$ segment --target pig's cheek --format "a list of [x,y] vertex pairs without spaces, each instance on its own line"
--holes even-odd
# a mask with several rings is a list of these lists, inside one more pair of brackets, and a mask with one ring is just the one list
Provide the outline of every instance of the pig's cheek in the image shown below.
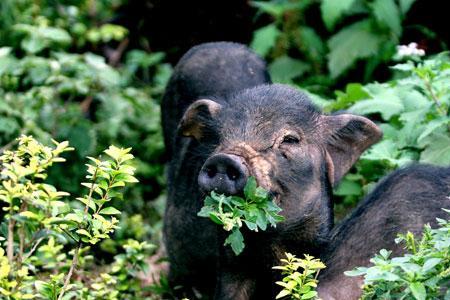
[[293,149],[293,147],[280,147],[280,151],[283,158],[289,162],[293,161],[300,153],[299,153],[298,149]]

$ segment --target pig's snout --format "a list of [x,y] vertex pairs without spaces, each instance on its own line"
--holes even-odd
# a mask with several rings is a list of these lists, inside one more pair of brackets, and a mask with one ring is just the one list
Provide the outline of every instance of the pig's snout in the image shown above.
[[213,191],[224,194],[231,195],[241,194],[248,179],[249,172],[247,168],[243,163],[243,159],[235,155],[225,154],[216,154],[207,159],[199,173],[198,180],[199,185],[202,190],[207,193]]

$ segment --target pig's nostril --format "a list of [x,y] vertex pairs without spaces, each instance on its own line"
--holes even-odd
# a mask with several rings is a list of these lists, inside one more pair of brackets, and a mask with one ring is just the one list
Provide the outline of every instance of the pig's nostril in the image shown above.
[[216,168],[212,167],[211,167],[206,170],[207,172],[208,177],[211,178],[215,177],[217,173],[217,172]]
[[229,179],[233,180],[237,180],[240,176],[240,175],[239,171],[234,168],[227,168],[227,171],[226,172]]

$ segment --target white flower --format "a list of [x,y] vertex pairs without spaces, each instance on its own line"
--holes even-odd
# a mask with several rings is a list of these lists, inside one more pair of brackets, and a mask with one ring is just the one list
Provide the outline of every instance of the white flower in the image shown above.
[[413,42],[407,45],[401,45],[397,46],[397,55],[401,58],[409,56],[423,56],[425,55],[425,51],[422,49],[418,49],[417,46],[418,46],[417,43]]

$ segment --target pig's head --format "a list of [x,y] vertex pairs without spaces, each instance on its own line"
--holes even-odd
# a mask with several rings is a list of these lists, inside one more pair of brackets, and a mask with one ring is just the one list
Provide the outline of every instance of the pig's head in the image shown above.
[[260,86],[242,91],[225,99],[200,99],[189,106],[179,125],[179,134],[194,138],[201,144],[208,146],[212,152],[205,162],[198,175],[198,183],[201,190],[206,193],[214,190],[220,193],[231,194],[241,194],[249,176],[254,176],[258,184],[270,192],[279,206],[283,209],[282,214],[286,217],[285,225],[312,222],[318,227],[327,219],[332,218],[331,190],[355,162],[364,150],[380,139],[381,133],[378,127],[366,118],[350,114],[324,115],[299,91],[287,86],[274,84]]

